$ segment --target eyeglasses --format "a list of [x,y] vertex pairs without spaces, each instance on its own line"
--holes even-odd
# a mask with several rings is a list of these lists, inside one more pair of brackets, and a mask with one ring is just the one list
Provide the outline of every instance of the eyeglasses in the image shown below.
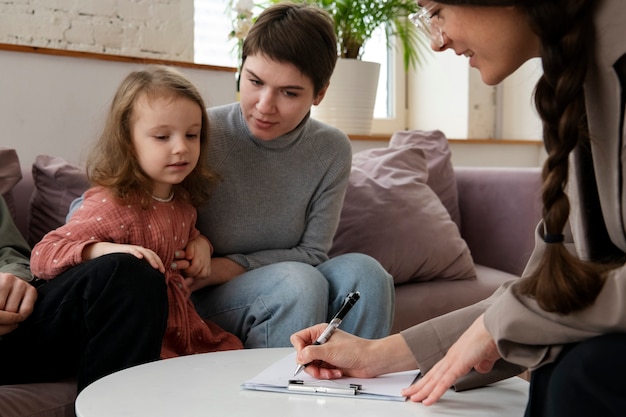
[[444,43],[443,36],[443,32],[437,15],[432,15],[432,11],[436,5],[433,1],[421,8],[419,12],[411,14],[408,18],[422,34],[426,36],[432,44],[439,48],[443,47]]

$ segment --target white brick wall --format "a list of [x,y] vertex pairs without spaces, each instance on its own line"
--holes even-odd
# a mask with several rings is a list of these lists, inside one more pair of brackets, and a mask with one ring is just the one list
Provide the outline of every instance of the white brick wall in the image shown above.
[[193,0],[0,0],[0,43],[14,44],[128,56],[194,62],[194,11]]

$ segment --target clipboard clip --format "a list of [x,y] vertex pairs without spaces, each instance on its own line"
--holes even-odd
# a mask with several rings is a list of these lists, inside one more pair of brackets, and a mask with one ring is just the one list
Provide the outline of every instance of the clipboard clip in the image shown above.
[[337,395],[355,395],[359,394],[363,386],[359,384],[354,384],[342,385],[329,380],[319,381],[315,383],[306,383],[302,380],[289,380],[288,389],[290,391],[310,393],[315,393]]

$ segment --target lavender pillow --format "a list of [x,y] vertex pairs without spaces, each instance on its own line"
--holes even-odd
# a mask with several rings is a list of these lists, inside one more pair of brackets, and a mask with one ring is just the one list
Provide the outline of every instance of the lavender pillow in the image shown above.
[[27,240],[30,245],[34,245],[48,232],[64,224],[71,202],[78,197],[88,188],[89,184],[83,169],[58,157],[45,155],[37,156],[32,168],[32,173],[35,189],[29,206],[28,221],[29,226]]
[[0,194],[3,196],[11,214],[15,219],[15,206],[12,189],[22,178],[21,169],[19,159],[15,150],[6,148],[0,148]]
[[428,175],[427,184],[438,196],[449,213],[453,221],[461,228],[461,219],[458,201],[457,185],[451,160],[451,153],[447,139],[441,131],[437,130],[428,131],[416,130],[411,131],[399,131],[393,134],[390,140],[390,147],[396,147],[405,145],[409,145],[423,150],[427,161]]
[[[414,281],[471,279],[476,277],[473,261],[467,244],[460,236],[459,228],[438,196],[428,184],[429,178],[427,151],[415,143],[400,144],[396,141],[391,143],[388,148],[371,149],[357,153],[353,157],[352,169],[339,224],[330,253],[330,257],[345,253],[354,252],[364,253],[376,258],[393,277],[396,284]],[[445,175],[454,181],[454,172]]]

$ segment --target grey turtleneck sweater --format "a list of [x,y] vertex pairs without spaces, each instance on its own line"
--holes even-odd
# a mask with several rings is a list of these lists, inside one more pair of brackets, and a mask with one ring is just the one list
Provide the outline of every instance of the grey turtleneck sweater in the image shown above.
[[221,177],[208,204],[199,208],[198,228],[214,244],[215,256],[226,256],[248,269],[283,261],[296,261],[316,265],[326,260],[338,222],[351,167],[351,145],[346,135],[336,128],[326,125],[307,116],[295,130],[283,136],[267,141],[252,136],[244,120],[238,103],[209,109],[210,131],[209,164]]

